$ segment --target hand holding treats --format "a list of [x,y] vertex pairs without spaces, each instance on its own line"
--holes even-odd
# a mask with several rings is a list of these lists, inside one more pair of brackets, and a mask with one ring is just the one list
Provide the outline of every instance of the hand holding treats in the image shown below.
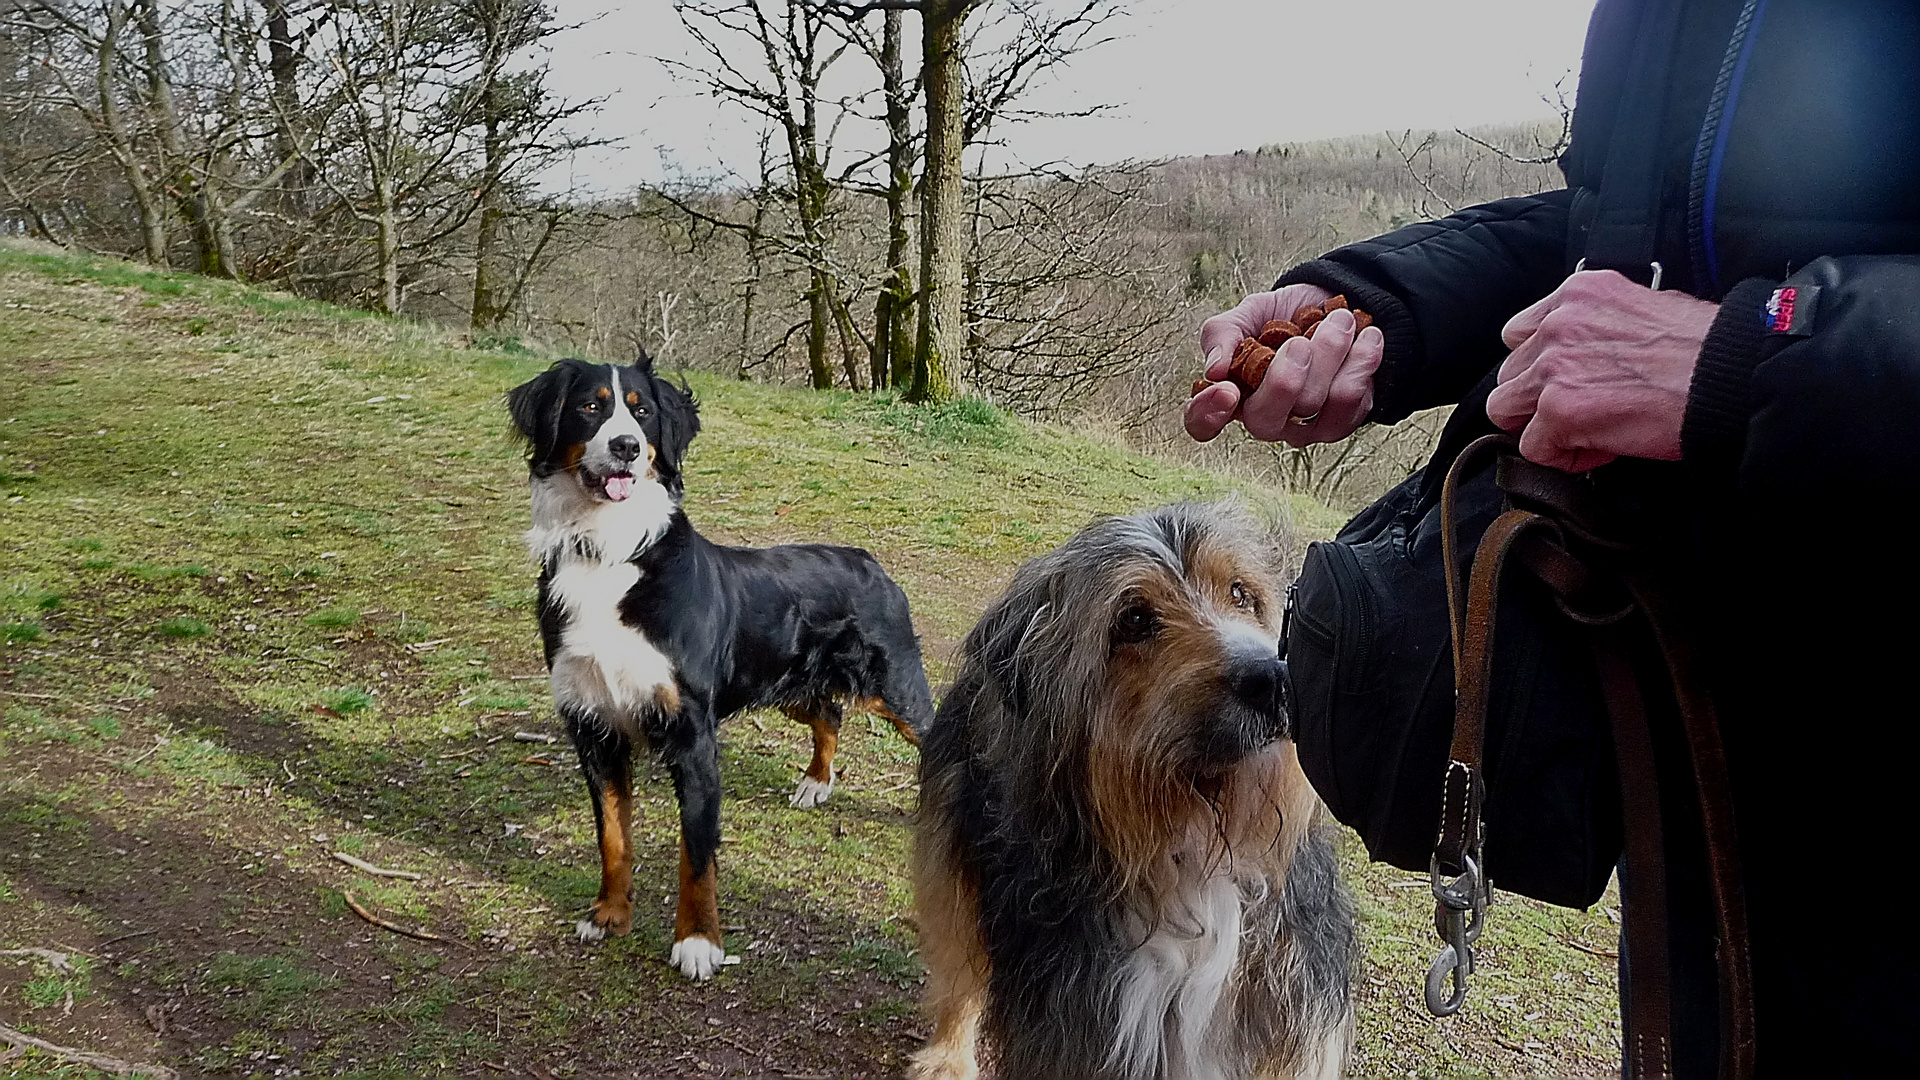
[[[1268,320],[1257,335],[1243,338],[1234,351],[1227,375],[1246,395],[1251,394],[1261,384],[1272,361],[1286,341],[1296,337],[1311,338],[1329,312],[1349,308],[1344,295],[1335,295],[1318,304],[1301,306],[1289,320]],[[1372,317],[1357,308],[1351,310],[1356,334],[1372,324]],[[1213,383],[1203,375],[1194,382],[1193,393],[1197,394]]]
[[1254,437],[1299,446],[1345,438],[1363,422],[1372,405],[1372,378],[1385,344],[1367,313],[1351,308],[1345,299],[1310,285],[1296,285],[1249,297],[1232,310],[1210,318],[1202,330],[1202,344],[1209,360],[1205,377],[1196,381],[1185,416],[1188,433],[1202,442],[1214,438],[1232,419],[1239,418]]

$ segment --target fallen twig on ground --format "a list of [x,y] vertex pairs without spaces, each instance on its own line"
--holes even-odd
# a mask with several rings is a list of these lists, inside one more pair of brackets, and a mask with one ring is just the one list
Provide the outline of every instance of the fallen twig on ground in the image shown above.
[[524,742],[552,744],[558,741],[556,737],[549,734],[520,731],[516,731],[513,736],[514,741]]
[[349,908],[357,915],[371,924],[399,935],[419,940],[445,942],[447,939],[430,931],[406,928],[376,915],[361,905],[351,893],[343,891],[342,895]]
[[337,851],[329,853],[334,860],[379,877],[398,878],[413,881],[423,880],[424,875],[416,872],[381,868],[346,853]]
[[95,947],[104,950],[107,946],[129,939],[157,934],[158,930],[141,930],[120,935],[102,942]]
[[1575,949],[1598,957],[1610,959],[1618,959],[1619,952],[1590,946],[1577,940],[1569,938],[1561,938],[1561,942]]
[[175,1080],[177,1073],[163,1066],[130,1062],[104,1055],[60,1046],[41,1040],[0,1024],[0,1039],[17,1047],[32,1048],[65,1061],[108,1072],[120,1076],[146,1076],[169,1080]]
[[37,957],[51,963],[57,969],[68,972],[74,971],[69,954],[50,949],[35,947],[0,950],[0,957],[23,957],[28,956]]
[[130,768],[155,753],[159,749],[167,743],[164,737],[156,736],[156,743],[147,750],[126,762],[122,767]]

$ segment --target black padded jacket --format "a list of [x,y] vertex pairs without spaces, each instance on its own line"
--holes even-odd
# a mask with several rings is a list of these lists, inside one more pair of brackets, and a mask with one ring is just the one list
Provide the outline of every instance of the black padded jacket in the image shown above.
[[[1698,361],[1683,424],[1681,464],[1622,462],[1601,469],[1661,491],[1650,500],[1686,569],[1684,601],[1727,743],[1751,920],[1760,1072],[1764,1076],[1920,1076],[1920,947],[1909,933],[1876,931],[1880,868],[1895,876],[1920,850],[1920,700],[1908,677],[1920,661],[1920,559],[1908,541],[1920,492],[1920,4],[1865,0],[1688,0],[1664,71],[1650,70],[1641,30],[1662,0],[1599,0],[1588,33],[1571,144],[1561,160],[1567,189],[1489,203],[1342,248],[1286,272],[1279,283],[1310,282],[1343,293],[1373,314],[1387,337],[1372,418],[1392,423],[1419,409],[1459,401],[1505,358],[1498,331],[1511,315],[1552,291],[1586,253],[1611,147],[1622,122],[1658,126],[1654,251],[1666,270],[1664,283],[1722,305]],[[1691,897],[1671,895],[1676,936],[1676,994],[1679,1076],[1713,1075],[1712,926],[1697,887]],[[1620,115],[1648,78],[1666,88],[1655,115]]]
[[[1920,151],[1920,4],[1825,0],[1708,0],[1687,5],[1671,70],[1662,75],[1670,91],[1660,142],[1667,153],[1657,249],[1666,270],[1665,284],[1724,304],[1694,381],[1683,433],[1686,458],[1754,489],[1790,491],[1842,470],[1920,489]],[[1553,290],[1583,255],[1625,80],[1631,77],[1642,0],[1601,0],[1589,29],[1571,144],[1560,162],[1569,188],[1529,197],[1505,199],[1335,250],[1284,275],[1279,283],[1310,282],[1345,293],[1374,314],[1387,339],[1386,358],[1376,379],[1374,420],[1393,423],[1416,410],[1456,401],[1505,355],[1497,334],[1507,317]],[[1763,310],[1781,287],[1793,287],[1798,311],[1788,332],[1767,333]]]

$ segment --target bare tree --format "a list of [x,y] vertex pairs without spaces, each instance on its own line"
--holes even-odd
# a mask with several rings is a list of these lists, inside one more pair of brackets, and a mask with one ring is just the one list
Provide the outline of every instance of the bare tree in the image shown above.
[[881,12],[882,24],[877,41],[870,31],[865,14],[844,19],[843,32],[870,57],[880,75],[883,111],[879,118],[886,134],[885,169],[879,183],[854,189],[881,199],[887,211],[887,253],[875,294],[874,328],[871,340],[871,384],[874,389],[911,386],[914,364],[912,315],[916,298],[910,255],[914,239],[911,225],[914,170],[918,157],[911,117],[912,105],[919,92],[918,80],[908,80],[904,60],[903,11],[890,9]]
[[[835,380],[830,352],[837,341],[841,368],[851,389],[862,389],[870,364],[861,363],[860,337],[848,311],[847,280],[834,250],[833,231],[846,178],[865,161],[836,170],[834,141],[842,122],[852,116],[860,96],[823,97],[822,85],[849,45],[834,29],[835,18],[826,8],[801,0],[681,0],[675,4],[684,25],[708,57],[701,67],[666,59],[679,76],[752,113],[782,137],[787,147],[780,195],[792,209],[796,230],[782,241],[781,251],[805,266],[809,277],[807,343],[811,384],[816,388],[830,388]],[[760,63],[752,70],[734,58],[739,43],[749,43]],[[743,222],[720,222],[738,233],[745,230]]]
[[[481,204],[475,231],[470,322],[474,329],[492,329],[513,309],[568,211],[562,199],[537,197],[531,189],[530,177],[581,149],[608,141],[573,135],[568,125],[599,105],[598,101],[572,102],[556,99],[547,87],[545,64],[509,72],[508,64],[560,30],[543,0],[457,0],[456,12],[478,51],[478,70],[463,94],[475,99],[480,133],[480,168],[475,187]],[[525,233],[516,258],[509,258],[509,234],[518,224]]]
[[212,153],[201,154],[190,148],[175,94],[159,0],[134,0],[133,16],[143,41],[146,102],[160,150],[158,172],[164,179],[164,188],[174,199],[181,215],[188,223],[198,271],[207,276],[234,277],[234,257],[231,235],[212,173]]
[[1162,243],[1137,227],[1153,182],[1149,165],[1123,164],[1079,171],[975,178],[974,243],[968,262],[966,317],[968,321],[967,382],[982,395],[1023,413],[1048,414],[1086,406],[1107,380],[1145,366],[1172,348],[1181,329],[1182,294]]
[[[8,13],[8,29],[34,37],[42,50],[41,62],[54,74],[60,89],[60,103],[81,117],[118,166],[135,209],[144,258],[153,265],[168,265],[165,207],[135,116],[131,114],[126,76],[133,68],[125,53],[134,11],[123,0],[104,0],[97,13],[76,5],[44,0],[12,4]],[[84,84],[73,78],[77,70],[87,70],[91,78]],[[71,59],[84,59],[85,65],[67,63]]]

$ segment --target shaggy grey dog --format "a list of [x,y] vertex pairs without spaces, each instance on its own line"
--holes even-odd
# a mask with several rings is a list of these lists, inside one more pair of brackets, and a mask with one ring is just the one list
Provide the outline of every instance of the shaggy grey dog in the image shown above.
[[997,1048],[1000,1076],[1026,1078],[1328,1078],[1340,1076],[1351,1040],[1350,979],[1356,952],[1352,903],[1339,880],[1319,801],[1300,770],[1279,702],[1278,626],[1281,604],[1273,540],[1233,506],[1181,504],[1146,513],[1098,520],[1057,550],[1025,564],[962,645],[958,675],[924,740],[914,866],[916,903],[935,1034],[909,1071],[918,1080],[955,1080],[976,1076],[975,1043],[982,1026]]

